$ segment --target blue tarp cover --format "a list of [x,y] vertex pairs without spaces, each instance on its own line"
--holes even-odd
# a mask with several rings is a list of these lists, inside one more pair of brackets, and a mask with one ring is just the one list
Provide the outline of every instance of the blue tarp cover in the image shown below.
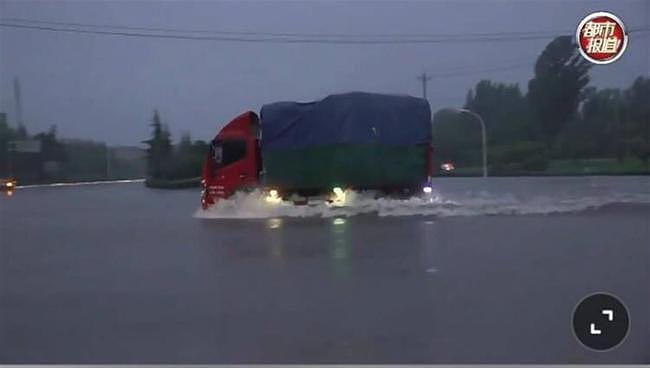
[[331,95],[319,101],[306,103],[288,102],[280,102],[264,105],[261,110],[262,150],[295,149],[340,144],[362,144],[403,145],[425,144],[431,141],[431,114],[428,102],[424,99],[408,96],[379,94],[359,92],[352,92],[343,94]]

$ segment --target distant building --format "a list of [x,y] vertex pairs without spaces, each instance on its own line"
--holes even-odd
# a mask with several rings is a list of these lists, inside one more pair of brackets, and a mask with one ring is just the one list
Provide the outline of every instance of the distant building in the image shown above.
[[113,158],[117,160],[132,161],[144,160],[146,156],[146,151],[138,147],[128,146],[113,146],[115,147],[110,147],[110,151]]
[[113,147],[110,147],[111,173],[110,175],[115,178],[143,178],[146,174],[146,151],[140,148],[131,146],[117,146]]

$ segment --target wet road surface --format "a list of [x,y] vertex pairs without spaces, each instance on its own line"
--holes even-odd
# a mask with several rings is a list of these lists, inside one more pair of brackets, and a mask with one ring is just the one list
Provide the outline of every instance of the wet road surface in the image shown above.
[[[323,218],[276,218],[249,220],[193,219],[198,200],[198,191],[151,191],[138,183],[77,187],[24,189],[0,200],[0,363],[650,363],[650,326],[650,206],[639,204],[614,204],[578,212],[545,214],[447,217],[425,216],[379,217],[375,215]],[[571,330],[571,312],[580,299],[594,291],[608,291],[622,298],[631,314],[631,330],[623,345],[604,354],[588,350],[577,342]]]

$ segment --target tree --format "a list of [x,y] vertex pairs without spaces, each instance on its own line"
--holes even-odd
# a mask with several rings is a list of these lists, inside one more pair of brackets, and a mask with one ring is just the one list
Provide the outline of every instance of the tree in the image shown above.
[[598,90],[590,86],[584,90],[584,99],[577,115],[568,123],[566,127],[558,136],[556,148],[558,156],[571,159],[580,158],[611,157],[618,156],[621,161],[624,155],[621,151],[622,143],[626,140],[621,117],[623,107],[621,93],[619,89],[608,89]]
[[27,131],[25,126],[23,124],[19,124],[18,128],[17,129],[17,138],[20,139],[28,139],[29,137],[29,135]]
[[55,161],[59,162],[65,160],[65,150],[63,144],[61,144],[57,138],[57,129],[56,125],[52,125],[47,133],[39,133],[34,136],[34,138],[41,141],[41,153],[42,161]]
[[625,105],[627,118],[629,119],[630,128],[632,135],[630,142],[632,153],[644,162],[647,170],[650,156],[650,78],[638,77],[634,82],[631,87],[624,92]]
[[154,109],[154,113],[151,125],[153,129],[152,138],[143,142],[149,146],[146,151],[147,153],[148,175],[154,178],[161,178],[167,176],[167,170],[171,156],[172,150],[170,135],[168,128],[162,124],[158,111]]
[[0,176],[7,176],[11,174],[10,172],[11,170],[9,158],[10,153],[9,150],[9,142],[16,138],[16,131],[10,127],[7,121],[7,117],[5,113],[0,113]]
[[530,116],[528,104],[517,84],[508,85],[487,80],[481,80],[474,89],[468,91],[465,108],[477,113],[484,119],[490,145],[499,144],[512,144],[519,141],[530,139],[534,134],[533,129],[530,125]]
[[570,36],[559,36],[549,43],[536,61],[534,72],[534,78],[530,80],[527,96],[539,119],[546,144],[550,148],[558,135],[575,114],[583,96],[583,92],[589,81],[588,72],[592,64],[585,59],[578,53],[577,48]]

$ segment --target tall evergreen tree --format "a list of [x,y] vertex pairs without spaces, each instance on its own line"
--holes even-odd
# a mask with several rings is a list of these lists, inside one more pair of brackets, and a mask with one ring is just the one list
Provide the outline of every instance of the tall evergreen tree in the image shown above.
[[151,139],[144,141],[148,146],[147,152],[148,176],[155,178],[160,178],[166,176],[167,172],[166,173],[171,158],[172,148],[169,130],[162,123],[158,111],[154,109],[154,113],[151,125],[153,129]]

